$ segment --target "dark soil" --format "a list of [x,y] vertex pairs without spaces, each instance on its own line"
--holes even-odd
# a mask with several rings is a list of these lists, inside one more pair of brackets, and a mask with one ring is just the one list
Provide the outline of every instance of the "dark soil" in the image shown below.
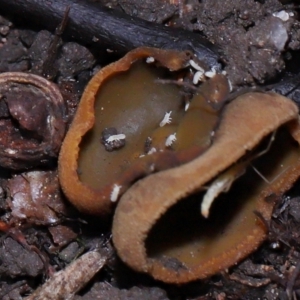
[[[212,299],[300,299],[300,184],[296,185],[275,207],[272,221],[269,225],[269,239],[254,253],[240,264],[209,279],[181,286],[166,285],[130,270],[119,261],[111,244],[109,223],[102,224],[97,218],[82,215],[73,209],[60,192],[57,176],[56,161],[44,167],[24,171],[23,165],[18,172],[0,168],[0,211],[3,224],[0,246],[0,300],[21,299],[28,295],[44,282],[54,272],[60,270],[85,251],[97,248],[108,258],[106,265],[87,286],[73,299],[193,299],[197,300]],[[142,1],[136,0],[101,0],[105,5],[149,21],[182,28],[202,34],[220,49],[222,63],[235,89],[253,86],[263,88],[266,84],[279,82],[282,78],[296,76],[299,70],[294,64],[300,49],[300,25],[297,9],[297,2],[272,0],[259,1],[251,0],[227,0],[179,1],[155,0]],[[19,71],[42,75],[58,84],[67,106],[65,121],[70,124],[85,85],[96,71],[117,57],[109,53],[98,55],[91,49],[72,41],[71,37],[66,40],[47,31],[30,26],[30,20],[21,24],[2,16],[0,20],[0,72]],[[286,12],[286,22],[276,16],[282,11]],[[6,116],[7,108],[0,106],[0,117]]]

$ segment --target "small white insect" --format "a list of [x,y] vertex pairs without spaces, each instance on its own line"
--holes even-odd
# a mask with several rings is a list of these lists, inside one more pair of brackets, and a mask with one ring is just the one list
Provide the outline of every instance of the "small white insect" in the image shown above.
[[211,78],[213,78],[216,74],[216,69],[213,67],[211,70],[204,73],[206,77]]
[[154,57],[147,57],[146,59],[146,63],[153,63],[155,61]]
[[110,143],[114,141],[119,141],[117,140],[125,139],[126,137],[126,135],[124,134],[115,134],[117,135],[112,135],[106,139],[106,142]]
[[280,247],[280,243],[278,242],[274,242],[270,244],[270,248],[273,249],[279,249]]
[[190,101],[186,101],[185,105],[184,110],[187,111],[190,105]]
[[208,218],[211,205],[217,196],[222,192],[227,192],[230,187],[232,182],[232,178],[227,177],[223,178],[217,178],[211,185],[208,189],[203,198],[203,200],[201,204],[201,214],[206,218]]
[[170,116],[172,112],[171,110],[170,112],[166,112],[166,113],[163,119],[160,123],[160,125],[159,123],[160,127],[162,127],[166,125],[166,124],[170,124],[172,120],[172,118]]
[[120,191],[122,187],[122,186],[115,184],[114,183],[113,189],[110,195],[110,199],[112,202],[116,202],[119,196]]
[[246,169],[248,162],[249,161],[243,161],[233,166],[223,173],[216,178],[211,184],[208,188],[203,198],[201,205],[201,214],[206,218],[208,218],[209,214],[210,208],[214,200],[222,193],[228,192],[231,186],[236,179],[242,175],[243,175]]
[[166,147],[170,147],[176,140],[177,139],[176,137],[176,133],[169,135],[166,140],[165,145]]
[[198,71],[194,74],[193,79],[193,83],[194,85],[198,84],[199,81],[203,81],[204,79],[204,71]]
[[203,73],[206,71],[193,60],[189,60],[190,66],[194,68],[195,70],[200,71]]
[[155,147],[152,147],[148,152],[147,154],[150,155],[158,151],[157,150]]

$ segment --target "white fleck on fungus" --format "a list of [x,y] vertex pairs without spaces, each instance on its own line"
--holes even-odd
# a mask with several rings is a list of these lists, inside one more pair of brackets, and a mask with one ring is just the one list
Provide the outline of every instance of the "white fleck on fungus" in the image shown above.
[[147,57],[146,59],[146,63],[153,63],[155,61],[154,57]]

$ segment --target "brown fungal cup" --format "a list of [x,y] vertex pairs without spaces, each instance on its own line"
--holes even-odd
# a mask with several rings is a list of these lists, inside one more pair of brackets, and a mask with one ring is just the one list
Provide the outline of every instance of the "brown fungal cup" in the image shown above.
[[57,86],[45,79],[37,75],[18,72],[8,72],[0,74],[0,165],[3,167],[16,170],[28,169],[33,167],[52,163],[56,160],[65,132],[66,125],[64,120],[65,116],[65,108],[64,101]]
[[[124,58],[100,70],[91,80],[85,90],[72,124],[62,146],[59,158],[59,175],[62,188],[69,200],[82,212],[105,216],[112,211],[115,202],[121,196],[115,212],[112,231],[114,244],[121,259],[135,270],[147,273],[159,280],[177,284],[207,277],[231,266],[258,247],[266,235],[266,229],[261,219],[256,216],[255,211],[268,221],[275,201],[298,179],[300,169],[298,144],[299,138],[298,108],[291,100],[274,93],[247,93],[225,105],[224,109],[218,110],[228,95],[229,85],[225,77],[218,74],[199,88],[190,100],[189,109],[177,85],[161,84],[166,79],[175,83],[176,70],[185,70],[191,58],[189,54],[148,48],[139,48],[128,53]],[[205,218],[200,213],[201,201],[212,192]],[[147,59],[156,65],[146,67],[141,61]],[[271,183],[266,183],[257,172],[267,176]],[[218,185],[223,178],[227,180]]]
[[[191,100],[191,108],[188,112],[184,111],[185,104],[177,85],[163,84],[156,80],[175,77],[174,71],[185,69],[189,64],[191,53],[162,50],[151,48],[140,48],[130,52],[123,58],[99,71],[91,80],[85,90],[72,124],[62,146],[59,159],[59,174],[62,187],[69,200],[80,210],[87,213],[102,215],[109,213],[114,206],[114,201],[136,180],[150,173],[176,166],[192,159],[204,151],[210,145],[210,134],[217,121],[217,113],[207,105],[205,97],[201,95],[201,88],[195,100]],[[199,126],[200,120],[191,128],[188,120],[199,117],[205,118],[209,121]],[[228,80],[223,88],[229,90]],[[151,61],[151,65],[144,62],[147,58]],[[173,121],[169,124],[168,115]],[[211,90],[215,88],[212,82]],[[216,94],[214,98],[221,98]]]
[[[124,262],[137,271],[144,272],[162,281],[177,284],[208,277],[235,264],[257,248],[267,235],[264,223],[254,212],[258,212],[266,221],[270,220],[274,201],[290,188],[300,174],[299,146],[291,136],[285,124],[296,126],[298,118],[298,109],[292,101],[275,93],[249,93],[241,96],[226,105],[218,127],[215,131],[213,144],[202,155],[183,165],[147,176],[134,184],[121,198],[115,212],[113,224],[113,241],[119,255]],[[244,164],[246,172],[235,181],[228,193],[221,193],[213,203],[209,216],[206,220],[200,213],[200,205],[206,191],[225,170],[229,176],[235,176],[236,172],[229,172],[237,163]],[[252,166],[271,181],[266,183],[254,170]],[[270,134],[276,139],[272,142],[266,137]],[[297,137],[295,128],[293,128],[293,136]]]

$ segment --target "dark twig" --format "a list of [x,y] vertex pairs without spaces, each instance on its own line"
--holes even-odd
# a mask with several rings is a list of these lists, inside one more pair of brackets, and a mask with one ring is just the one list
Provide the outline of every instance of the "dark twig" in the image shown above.
[[68,37],[97,48],[111,49],[118,54],[122,54],[132,49],[142,46],[148,46],[168,49],[189,50],[195,53],[209,68],[214,67],[218,69],[220,68],[218,51],[215,46],[210,43],[199,34],[179,29],[171,28],[160,24],[156,24],[134,17],[129,16],[121,12],[109,9],[91,1],[84,0],[66,0],[52,1],[30,0],[1,0],[0,13],[16,19],[24,19],[40,27],[53,31],[55,27],[63,18],[66,9],[69,5],[70,9],[68,22],[64,35]]
[[70,10],[70,9],[69,5],[66,9],[62,20],[58,26],[55,31],[55,35],[53,40],[48,51],[48,56],[46,60],[43,65],[43,71],[42,73],[45,78],[49,79],[53,79],[55,71],[54,64],[54,62],[57,56],[57,53],[60,42],[60,39],[66,27]]

